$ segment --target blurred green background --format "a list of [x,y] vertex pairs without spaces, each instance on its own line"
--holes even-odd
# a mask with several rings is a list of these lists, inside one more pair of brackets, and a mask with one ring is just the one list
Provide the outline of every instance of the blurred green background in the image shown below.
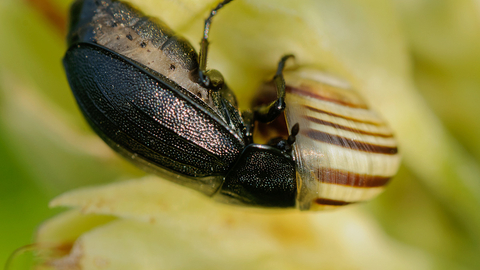
[[[480,148],[480,54],[480,1],[435,0],[393,0],[391,4],[404,35],[411,65],[412,81],[426,107],[422,109],[438,130],[441,144],[434,147],[439,152],[446,148],[448,159],[431,163],[421,160],[421,155],[405,155],[405,164],[386,192],[373,202],[360,206],[375,215],[386,234],[414,250],[429,255],[435,269],[480,269],[480,176],[479,172]],[[66,49],[64,42],[65,20],[70,0],[1,0],[0,6],[0,266],[15,249],[31,243],[36,227],[44,220],[61,210],[48,208],[48,203],[53,197],[73,188],[135,177],[143,173],[117,157],[90,131],[77,109],[63,73],[61,59]],[[412,145],[429,138],[411,138]],[[402,104],[407,112],[412,104]],[[432,179],[432,175],[442,175],[437,179]]]
[[[0,43],[0,265],[3,266],[8,256],[16,249],[33,242],[35,229],[41,222],[60,211],[60,209],[48,209],[48,202],[55,196],[75,187],[106,182],[128,177],[128,173],[114,168],[119,166],[132,167],[115,156],[92,134],[82,119],[69,89],[62,67],[61,60],[66,49],[62,25],[65,21],[70,1],[2,1],[0,3],[0,35],[4,37]],[[54,20],[49,19],[57,15],[61,16]]]

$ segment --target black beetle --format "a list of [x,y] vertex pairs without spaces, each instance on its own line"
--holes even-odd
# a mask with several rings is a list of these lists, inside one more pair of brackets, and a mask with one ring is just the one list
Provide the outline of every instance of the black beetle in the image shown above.
[[156,19],[146,16],[128,4],[120,1],[108,0],[78,0],[71,6],[70,25],[67,41],[69,48],[65,55],[63,62],[69,83],[80,108],[92,128],[113,149],[143,169],[157,174],[172,181],[195,189],[224,202],[238,204],[267,207],[295,207],[297,194],[296,171],[291,151],[299,125],[294,126],[288,139],[274,139],[267,145],[254,144],[252,137],[255,121],[268,122],[274,120],[285,108],[285,84],[282,73],[285,62],[290,56],[282,58],[274,78],[278,99],[271,103],[240,113],[235,97],[217,70],[206,70],[208,46],[208,34],[212,17],[230,0],[225,0],[212,10],[206,21],[199,57],[189,42],[177,35],[163,23]]

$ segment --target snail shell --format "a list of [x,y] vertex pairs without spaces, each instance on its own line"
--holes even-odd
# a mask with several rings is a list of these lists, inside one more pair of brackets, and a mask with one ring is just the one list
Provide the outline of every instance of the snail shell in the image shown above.
[[397,149],[397,144],[392,131],[384,120],[371,110],[362,98],[347,82],[317,70],[304,68],[284,73],[286,84],[286,109],[285,113],[288,130],[295,124],[299,124],[300,132],[296,137],[293,150],[297,173],[297,208],[304,210],[319,210],[333,208],[354,203],[370,200],[382,192],[389,181],[396,174],[401,159]]

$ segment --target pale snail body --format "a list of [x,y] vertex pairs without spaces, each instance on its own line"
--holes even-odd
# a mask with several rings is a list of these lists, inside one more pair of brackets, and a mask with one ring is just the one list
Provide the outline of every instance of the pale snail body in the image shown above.
[[392,131],[381,117],[372,111],[358,93],[352,89],[348,83],[320,71],[312,69],[301,69],[284,73],[286,84],[286,108],[285,113],[288,130],[295,124],[299,123],[300,131],[293,146],[293,156],[295,160],[297,175],[297,208],[304,210],[317,210],[328,209],[372,199],[382,192],[389,181],[397,172],[400,162],[400,157],[397,150],[397,144]]

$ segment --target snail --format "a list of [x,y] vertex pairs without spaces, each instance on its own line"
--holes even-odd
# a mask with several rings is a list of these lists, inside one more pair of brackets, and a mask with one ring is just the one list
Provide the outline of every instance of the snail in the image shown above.
[[[296,165],[298,194],[297,199],[297,207],[304,210],[309,209],[330,209],[354,203],[366,201],[375,197],[383,191],[391,178],[396,174],[400,163],[400,158],[393,132],[385,121],[374,111],[367,104],[358,92],[354,90],[348,82],[326,72],[310,67],[298,67],[293,70],[284,72],[286,94],[285,99],[286,106],[285,115],[286,127],[290,128],[295,124],[299,124],[300,130],[293,145],[293,155]],[[265,83],[259,91],[259,96],[272,91],[272,83]]]

